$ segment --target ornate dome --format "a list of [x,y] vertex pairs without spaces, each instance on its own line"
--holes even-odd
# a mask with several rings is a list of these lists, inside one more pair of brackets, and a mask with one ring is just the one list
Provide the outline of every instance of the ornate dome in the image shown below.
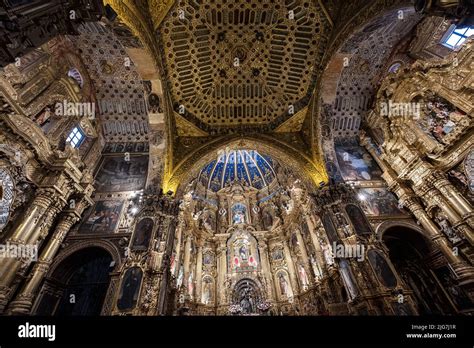
[[247,186],[253,187],[259,190],[267,186],[274,181],[276,177],[274,169],[274,162],[270,156],[262,155],[257,151],[253,150],[240,149],[240,150],[223,151],[218,154],[218,158],[212,161],[203,168],[199,174],[198,181],[208,189],[216,192],[234,182],[239,182]]

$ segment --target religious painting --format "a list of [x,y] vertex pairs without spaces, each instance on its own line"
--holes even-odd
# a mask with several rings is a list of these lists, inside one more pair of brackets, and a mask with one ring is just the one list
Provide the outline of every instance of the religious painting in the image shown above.
[[242,224],[246,223],[246,216],[247,210],[246,206],[240,203],[236,203],[232,208],[232,221],[234,225],[237,224]]
[[214,253],[210,251],[208,251],[203,254],[203,265],[208,266],[212,266],[214,263]]
[[344,180],[353,181],[380,180],[382,172],[370,154],[361,146],[353,144],[343,145],[336,145],[335,150],[341,174]]
[[143,189],[146,181],[148,168],[148,155],[143,155],[133,156],[126,153],[121,156],[105,156],[101,164],[100,169],[95,179],[97,192],[111,192],[134,191]]
[[363,188],[358,190],[358,196],[360,203],[360,205],[366,214],[369,215],[380,216],[401,215],[405,214],[398,206],[398,202],[394,194],[389,191],[385,188]]
[[117,308],[120,310],[128,310],[132,309],[136,306],[139,296],[142,279],[142,272],[141,268],[137,267],[132,267],[127,270],[122,280],[119,296],[117,302]]
[[116,228],[120,218],[123,205],[123,201],[99,201],[93,206],[95,207],[90,208],[87,216],[83,223],[80,226],[78,232],[81,233],[113,233]]
[[366,217],[362,211],[359,207],[353,204],[348,204],[345,208],[347,214],[357,234],[360,235],[371,234],[372,230],[368,221]]
[[390,266],[381,252],[377,250],[372,249],[367,252],[369,261],[378,279],[384,286],[388,288],[392,288],[396,287],[397,283],[397,279]]
[[333,243],[338,241],[339,237],[331,218],[329,214],[324,214],[323,218],[322,219],[322,223],[327,235],[330,242]]
[[144,218],[137,223],[134,234],[132,246],[132,250],[145,250],[147,249],[152,236],[153,229],[154,223],[151,218]]
[[437,95],[431,94],[427,99],[427,103],[422,103],[422,109],[421,116],[418,120],[418,124],[424,132],[441,144],[448,144],[446,137],[460,126],[460,123],[464,120],[469,119],[465,112],[457,108],[452,104],[443,98]]
[[273,261],[277,261],[285,259],[284,258],[284,252],[282,247],[280,245],[279,247],[275,247],[271,252],[271,257]]

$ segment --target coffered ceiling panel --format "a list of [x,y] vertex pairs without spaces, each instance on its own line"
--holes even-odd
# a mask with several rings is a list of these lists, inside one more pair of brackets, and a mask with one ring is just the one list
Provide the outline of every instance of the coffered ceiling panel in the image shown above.
[[220,130],[239,127],[276,127],[307,106],[316,80],[313,69],[320,61],[327,43],[330,25],[324,11],[316,1],[306,0],[248,1],[232,1],[210,0],[200,1],[184,0],[178,2],[161,24],[157,34],[163,48],[162,54],[167,82],[175,111],[205,131]]

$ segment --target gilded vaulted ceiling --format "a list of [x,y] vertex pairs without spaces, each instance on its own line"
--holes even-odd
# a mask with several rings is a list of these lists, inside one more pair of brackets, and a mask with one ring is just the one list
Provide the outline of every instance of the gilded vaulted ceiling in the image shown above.
[[259,139],[262,144],[269,144],[277,150],[284,149],[289,159],[296,153],[302,161],[301,165],[318,184],[328,180],[324,167],[320,132],[319,101],[322,76],[329,62],[347,36],[372,18],[378,16],[389,8],[401,8],[408,0],[277,0],[273,1],[255,0],[226,1],[222,0],[134,0],[106,0],[117,12],[121,21],[129,27],[151,53],[163,85],[165,118],[167,129],[167,155],[165,159],[164,188],[175,189],[181,178],[195,163],[197,159],[218,145],[223,146],[237,139]]
[[161,44],[166,77],[171,94],[174,111],[183,115],[205,131],[221,127],[238,127],[244,125],[279,125],[308,105],[316,77],[312,69],[323,56],[331,25],[319,3],[310,0],[274,1],[225,1],[207,0],[202,2],[184,0],[178,2],[161,24],[158,34]]

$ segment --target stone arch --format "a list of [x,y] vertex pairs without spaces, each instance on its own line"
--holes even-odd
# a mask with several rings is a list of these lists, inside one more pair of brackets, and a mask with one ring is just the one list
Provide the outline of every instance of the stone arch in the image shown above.
[[384,233],[388,230],[394,227],[400,226],[403,227],[413,230],[419,233],[428,239],[430,239],[430,237],[426,231],[421,228],[415,223],[411,221],[395,220],[386,220],[378,225],[375,230],[375,233],[378,240],[382,240],[383,236]]
[[120,268],[121,262],[121,258],[120,253],[117,247],[111,242],[107,240],[91,240],[87,241],[76,243],[62,251],[55,259],[50,268],[50,270],[48,273],[48,277],[52,275],[57,267],[66,259],[73,254],[83,249],[94,247],[97,247],[103,249],[109,253],[115,263],[114,269],[117,270]]
[[38,315],[96,315],[100,314],[107,299],[107,293],[112,277],[112,270],[114,259],[110,249],[91,244],[93,245],[84,247],[70,248],[67,253],[62,254],[61,260],[56,260],[53,265],[43,283],[34,307],[33,312]]

